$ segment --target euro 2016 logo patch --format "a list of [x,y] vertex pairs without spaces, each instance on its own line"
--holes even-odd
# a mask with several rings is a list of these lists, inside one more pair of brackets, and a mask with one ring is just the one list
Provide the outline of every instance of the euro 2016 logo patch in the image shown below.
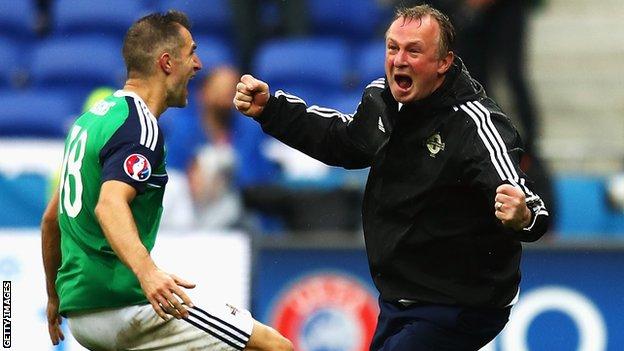
[[124,162],[124,170],[127,175],[133,179],[137,181],[144,181],[148,179],[151,174],[151,166],[147,158],[140,154],[132,154],[126,158]]

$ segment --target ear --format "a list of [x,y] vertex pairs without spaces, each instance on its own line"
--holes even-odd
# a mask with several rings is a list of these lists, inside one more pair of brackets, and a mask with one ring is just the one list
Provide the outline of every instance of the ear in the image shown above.
[[454,60],[454,53],[453,51],[449,51],[446,55],[446,56],[439,60],[438,63],[438,68],[437,73],[441,75],[445,74],[447,72]]
[[171,55],[167,52],[163,52],[158,59],[158,64],[162,71],[166,73],[166,74],[170,74],[172,71],[172,64]]

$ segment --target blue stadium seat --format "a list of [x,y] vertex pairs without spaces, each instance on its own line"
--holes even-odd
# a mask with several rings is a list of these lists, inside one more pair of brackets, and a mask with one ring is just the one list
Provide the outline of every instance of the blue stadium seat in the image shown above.
[[136,20],[147,13],[147,9],[143,7],[141,1],[117,0],[95,1],[73,0],[56,0],[53,5],[54,25],[53,33],[56,35],[89,34],[95,33],[108,35],[112,35],[119,40],[122,39],[130,25]]
[[12,41],[6,38],[0,37],[0,62],[2,62],[3,67],[0,71],[0,87],[7,87],[12,86],[15,80],[15,76],[20,70],[21,63],[19,59],[19,51],[17,45]]
[[365,44],[358,49],[357,60],[355,64],[356,68],[356,73],[359,87],[363,88],[374,80],[384,76],[385,74],[384,70],[385,54],[385,42],[382,40],[375,40]]
[[0,227],[7,228],[27,227],[34,228],[40,224],[41,218],[46,206],[46,202],[48,187],[48,178],[42,175],[33,173],[23,173],[16,177],[0,174],[0,215]]
[[207,73],[217,66],[226,65],[236,66],[237,62],[229,46],[227,46],[221,38],[217,36],[205,35],[197,35],[193,37],[198,46],[196,51],[203,65],[203,73]]
[[34,38],[35,34],[34,30],[35,14],[35,10],[34,5],[35,1],[31,0],[22,0],[18,1],[12,0],[0,0],[0,35],[6,35],[15,38]]
[[21,137],[39,137],[62,138],[78,113],[73,98],[65,92],[53,90],[39,90],[17,91],[9,89],[0,91],[0,125],[0,136]]
[[354,92],[340,94],[335,94],[330,97],[326,99],[325,106],[339,111],[346,114],[350,114],[354,113],[357,107],[361,100],[362,92],[358,91]]
[[259,78],[267,81],[276,88],[287,85],[307,85],[326,90],[329,94],[330,90],[337,91],[344,88],[348,72],[348,47],[341,40],[311,38],[309,39],[290,39],[269,41],[260,47],[254,61],[254,71]]
[[205,34],[216,35],[225,38],[231,38],[232,29],[231,25],[232,21],[231,9],[228,0],[193,1],[185,0],[160,0],[159,11],[164,11],[172,9],[179,10],[187,14],[192,22],[193,34]]
[[605,179],[601,177],[573,175],[558,177],[555,187],[558,200],[557,229],[562,238],[585,239],[597,238],[619,234],[624,234],[624,215],[616,213],[608,207],[605,189]]
[[52,38],[44,42],[34,49],[30,69],[32,83],[36,87],[76,87],[93,88],[103,85],[116,87],[122,85],[125,75],[125,67],[120,53],[121,43],[115,39],[96,35],[76,37],[71,40],[65,40],[61,38]]
[[380,6],[376,0],[347,1],[325,0],[315,0],[307,2],[309,10],[308,15],[309,15],[313,33],[316,35],[327,36],[338,36],[352,41],[366,39],[371,39],[376,33],[379,28],[383,15]]

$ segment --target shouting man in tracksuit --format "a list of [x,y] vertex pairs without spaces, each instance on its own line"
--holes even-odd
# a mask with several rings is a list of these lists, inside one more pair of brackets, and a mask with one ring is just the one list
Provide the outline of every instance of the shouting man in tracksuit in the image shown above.
[[548,213],[541,198],[531,191],[528,182],[518,166],[522,145],[518,133],[496,103],[487,97],[480,84],[471,78],[461,60],[451,50],[454,37],[453,27],[447,17],[432,7],[425,5],[399,10],[386,33],[385,77],[370,82],[354,115],[348,115],[331,109],[307,105],[302,99],[279,90],[272,96],[267,84],[249,75],[243,76],[238,84],[234,103],[239,110],[258,121],[264,131],[291,146],[328,164],[350,168],[370,167],[363,205],[363,226],[371,274],[380,294],[380,312],[377,329],[371,345],[371,350],[477,350],[495,337],[503,328],[519,292],[521,241],[535,241],[546,232]]

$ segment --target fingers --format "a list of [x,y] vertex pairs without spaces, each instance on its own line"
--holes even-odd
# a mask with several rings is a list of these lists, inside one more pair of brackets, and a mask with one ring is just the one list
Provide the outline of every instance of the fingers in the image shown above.
[[175,295],[179,295],[181,292],[178,287],[178,291],[174,291],[174,294],[170,293],[166,293],[165,296],[168,306],[167,312],[172,315],[177,319],[186,318],[188,317],[188,313],[187,308],[183,306]]
[[495,202],[494,203],[495,215],[502,223],[502,224],[515,230],[523,229],[529,220],[530,222],[530,212],[526,206],[526,196],[522,190],[509,184],[501,184],[496,190]]
[[[175,289],[177,290],[173,292],[182,299],[183,303],[190,307],[193,307],[193,304],[191,300],[184,291],[180,289]],[[195,284],[184,280],[174,275],[172,275],[172,277],[176,283],[177,284],[186,288],[194,288]]]
[[185,287],[192,288],[196,285],[173,275],[171,277],[173,282],[178,285],[168,285],[158,290],[150,297],[148,299],[155,311],[162,319],[167,320],[170,318],[166,315],[171,315],[177,319],[188,318],[188,311],[184,304],[192,307],[193,305],[192,301],[184,291],[177,286],[179,285]]
[[150,303],[155,311],[159,317],[166,321],[169,319],[167,315],[161,306],[161,303],[157,301],[159,300],[153,299],[149,299]]
[[[268,84],[260,80],[259,80],[248,74],[242,76],[239,84],[242,83],[245,87],[246,91],[250,93],[268,93]],[[237,91],[240,91],[237,86]]]
[[496,193],[499,194],[504,194],[510,196],[524,196],[524,192],[520,189],[509,184],[502,184],[496,189]]
[[175,275],[171,274],[171,276],[176,284],[185,288],[193,289],[196,285],[193,283],[179,277]]
[[57,318],[53,318],[52,321],[48,321],[48,328],[50,339],[53,345],[57,345],[65,338],[61,328],[59,324],[62,324],[62,319],[59,315]]
[[233,103],[237,110],[248,116],[253,117],[260,115],[269,99],[269,89],[268,84],[249,75],[243,75],[236,87],[236,92]]

